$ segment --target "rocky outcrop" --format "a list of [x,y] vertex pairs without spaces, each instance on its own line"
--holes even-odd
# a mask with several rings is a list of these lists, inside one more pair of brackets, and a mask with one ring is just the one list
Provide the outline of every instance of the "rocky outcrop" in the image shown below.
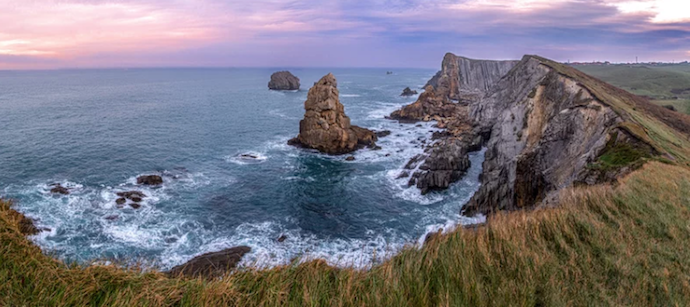
[[425,121],[437,121],[437,127],[447,129],[441,133],[436,133],[431,137],[434,142],[427,146],[424,154],[414,157],[409,161],[400,177],[409,179],[408,184],[418,187],[424,195],[430,191],[446,189],[454,182],[460,180],[470,166],[468,152],[480,149],[482,138],[474,134],[469,116],[469,104],[477,102],[497,81],[515,65],[516,61],[495,61],[473,60],[449,54],[444,57],[442,68],[427,84],[424,91],[416,102],[392,113],[389,118],[404,122]]
[[268,84],[269,89],[274,90],[299,90],[300,86],[300,79],[298,78],[288,71],[281,71],[272,74],[270,82]]
[[449,99],[463,103],[469,103],[478,99],[491,90],[492,86],[512,69],[519,61],[502,61],[476,60],[458,56],[451,53],[447,53],[444,58],[442,64],[442,69],[426,84],[433,86],[436,95],[449,98]]
[[50,193],[57,194],[67,195],[71,193],[70,192],[69,189],[65,187],[58,183],[57,184],[53,184],[51,190],[50,188]]
[[163,180],[161,176],[157,175],[142,175],[144,176],[139,176],[137,179],[137,184],[144,185],[159,185],[163,184]]
[[556,202],[560,189],[577,184],[595,184],[614,180],[642,164],[645,157],[659,154],[658,147],[651,144],[646,133],[626,112],[640,109],[679,131],[686,131],[680,119],[671,112],[644,102],[635,96],[583,74],[568,66],[535,56],[526,56],[520,61],[478,61],[447,54],[443,62],[442,70],[431,79],[417,101],[391,114],[391,118],[402,120],[435,120],[438,127],[447,130],[434,133],[431,139],[435,141],[422,155],[412,158],[401,176],[425,192],[435,189],[443,189],[462,176],[468,151],[479,150],[483,144],[487,147],[481,180],[481,187],[464,209],[465,215],[488,214],[497,211],[523,209]]
[[471,215],[478,213],[487,214],[501,210],[512,210],[530,208],[556,200],[558,190],[578,183],[594,184],[620,176],[621,167],[603,171],[594,167],[607,148],[629,148],[642,156],[653,153],[653,149],[631,133],[626,127],[625,118],[608,104],[597,97],[575,77],[577,73],[567,74],[569,67],[534,56],[525,56],[517,66],[497,83],[493,92],[471,107],[471,116],[475,121],[477,131],[489,132],[490,137],[483,167],[482,186],[465,207],[464,214]]
[[181,275],[193,278],[202,277],[210,279],[213,278],[221,277],[231,270],[235,268],[245,254],[250,252],[252,248],[245,246],[240,246],[227,249],[217,252],[208,253],[195,257],[184,264],[172,268],[168,273],[171,276],[176,277]]
[[143,199],[147,197],[143,192],[137,191],[128,191],[124,192],[117,192],[116,194],[119,198],[116,199],[116,206],[122,209],[129,199],[130,201],[129,206],[135,209],[142,207],[139,203],[143,201]]
[[405,97],[413,96],[414,95],[418,94],[418,92],[414,90],[410,89],[410,87],[406,87],[403,91],[400,96]]
[[377,137],[373,131],[352,125],[349,117],[345,115],[344,107],[340,102],[336,79],[332,74],[328,74],[315,84],[309,91],[305,106],[306,111],[304,117],[300,122],[300,131],[297,137],[290,140],[287,144],[315,149],[328,154],[346,154],[367,146],[374,147]]

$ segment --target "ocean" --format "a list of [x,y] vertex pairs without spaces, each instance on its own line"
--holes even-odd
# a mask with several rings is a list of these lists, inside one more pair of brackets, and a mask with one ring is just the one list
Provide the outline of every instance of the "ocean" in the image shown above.
[[[422,195],[416,187],[408,188],[405,179],[395,179],[410,158],[423,151],[421,141],[430,138],[434,123],[404,124],[383,118],[391,112],[416,100],[416,96],[405,98],[398,96],[406,86],[420,90],[436,71],[420,69],[396,69],[388,76],[385,69],[290,69],[302,82],[302,90],[290,92],[268,91],[267,84],[274,69],[179,69],[0,71],[0,197],[15,200],[16,209],[34,219],[43,232],[30,238],[46,252],[63,260],[77,263],[112,262],[167,269],[204,253],[245,244],[253,248],[240,265],[270,267],[289,263],[296,258],[305,260],[319,258],[339,267],[367,267],[386,259],[407,245],[420,244],[429,232],[482,221],[483,217],[468,218],[458,215],[462,206],[478,188],[484,151],[471,154],[472,166],[467,175],[448,190]],[[297,135],[307,93],[312,84],[331,71],[336,76],[344,109],[354,124],[374,130],[390,130],[393,134],[378,141],[383,150],[364,149],[354,153],[355,161],[288,146],[287,140]],[[117,192],[139,190],[147,195],[140,208],[117,208]],[[163,175],[165,183],[159,187],[136,186],[136,177],[149,174]],[[70,195],[55,195],[48,192],[55,182],[71,189]],[[256,159],[242,158],[242,154],[254,155]]]

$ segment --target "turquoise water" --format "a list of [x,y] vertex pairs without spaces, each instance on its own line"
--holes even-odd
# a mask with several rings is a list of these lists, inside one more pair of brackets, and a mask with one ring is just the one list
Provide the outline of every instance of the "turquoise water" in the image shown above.
[[[20,72],[0,71],[0,196],[16,200],[18,209],[37,221],[37,226],[51,229],[31,238],[46,251],[68,261],[87,263],[94,260],[135,261],[165,269],[183,262],[198,254],[244,244],[254,250],[244,258],[243,265],[270,266],[287,263],[295,257],[323,258],[333,265],[362,267],[386,258],[406,244],[420,242],[429,231],[477,221],[459,217],[460,208],[477,188],[483,153],[472,153],[472,167],[468,175],[449,190],[422,196],[416,188],[407,188],[405,180],[395,179],[408,159],[421,152],[420,139],[430,138],[431,124],[401,124],[383,118],[392,111],[417,99],[398,97],[404,87],[420,88],[435,72],[431,70],[396,70],[392,76],[381,69],[292,69],[293,73],[301,78],[303,90],[294,92],[274,92],[266,89],[272,69],[133,69],[129,70],[77,70]],[[391,130],[394,134],[379,141],[382,151],[360,150],[353,162],[286,145],[287,140],[297,134],[308,87],[328,72],[333,72],[338,80],[342,103],[353,124],[377,130]],[[148,195],[139,209],[116,208],[116,191],[141,190]],[[155,189],[136,186],[136,177],[143,174],[162,174],[166,184]],[[53,195],[48,192],[53,182],[72,188],[70,196]],[[239,157],[248,153],[259,157],[254,160]],[[288,237],[283,243],[276,241],[282,234]]]

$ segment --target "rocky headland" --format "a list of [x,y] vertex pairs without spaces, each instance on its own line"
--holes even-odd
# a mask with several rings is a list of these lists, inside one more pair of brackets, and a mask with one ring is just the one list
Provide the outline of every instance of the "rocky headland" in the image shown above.
[[304,105],[306,113],[300,123],[299,135],[287,142],[291,145],[314,149],[324,153],[336,155],[350,153],[365,146],[374,148],[377,137],[373,131],[350,124],[350,117],[345,114],[344,107],[340,102],[336,78],[330,73],[321,79],[310,89]]
[[[493,61],[473,60],[446,53],[440,71],[431,79],[417,101],[391,114],[390,118],[403,122],[424,121],[436,121],[438,127],[445,130],[433,134],[434,142],[427,146],[424,154],[412,158],[399,177],[409,177],[409,184],[417,186],[423,194],[432,190],[448,188],[451,183],[462,178],[469,165],[467,153],[487,147],[480,188],[463,210],[465,215],[488,214],[502,210],[514,210],[556,203],[560,189],[579,184],[594,184],[612,181],[642,164],[645,158],[660,154],[659,148],[653,144],[643,128],[635,122],[630,114],[635,106],[662,113],[668,111],[646,104],[637,97],[586,75],[571,67],[536,56],[526,56],[520,61]],[[668,118],[669,114],[664,113],[658,118]]]
[[281,72],[276,72],[272,74],[268,86],[270,90],[300,90],[300,79],[298,78],[288,71],[279,71]]

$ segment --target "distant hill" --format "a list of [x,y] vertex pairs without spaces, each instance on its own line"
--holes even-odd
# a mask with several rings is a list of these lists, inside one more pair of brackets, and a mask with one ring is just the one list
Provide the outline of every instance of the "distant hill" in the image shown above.
[[580,65],[574,66],[576,69],[637,95],[648,97],[653,102],[660,105],[673,105],[678,111],[690,114],[690,65],[679,65]]

